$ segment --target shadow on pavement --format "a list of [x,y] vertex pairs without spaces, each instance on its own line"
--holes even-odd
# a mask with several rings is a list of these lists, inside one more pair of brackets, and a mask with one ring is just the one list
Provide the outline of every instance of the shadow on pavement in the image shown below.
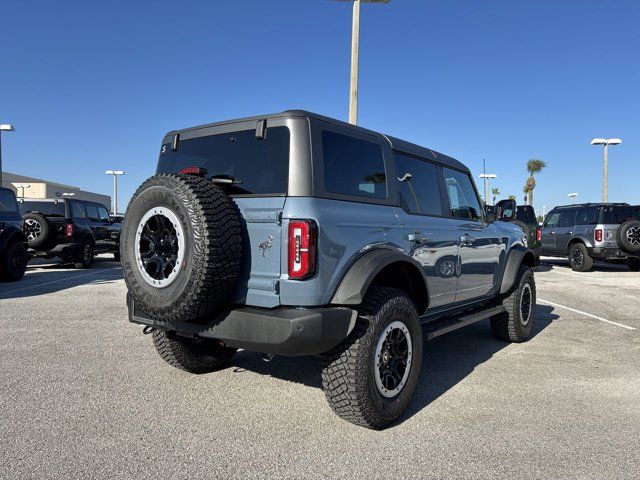
[[[568,259],[560,258],[544,258],[536,271],[543,272],[551,271],[555,269],[566,270],[573,272],[574,271],[570,268]],[[614,272],[629,272],[629,269],[625,263],[612,263],[599,261],[595,261],[591,271]],[[577,275],[581,275],[581,272],[574,272]],[[589,272],[583,272],[587,274]]]
[[[420,411],[472,373],[476,367],[490,359],[497,352],[511,344],[497,339],[493,335],[488,321],[482,321],[437,338],[430,342],[425,341],[421,376],[413,399],[407,410],[398,423],[401,423]],[[238,353],[234,360],[233,371],[240,373],[247,371],[271,376],[277,379],[300,383],[306,386],[321,388],[321,359],[316,357],[277,357],[271,362],[265,362],[259,354],[243,351]],[[551,306],[538,304],[536,321],[531,340],[559,317]]]
[[103,258],[96,258],[91,269],[74,269],[68,264],[43,264],[29,265],[26,275],[21,281],[9,283],[0,283],[0,300],[41,296],[86,284],[98,284],[114,282],[122,278],[122,272],[119,263]]

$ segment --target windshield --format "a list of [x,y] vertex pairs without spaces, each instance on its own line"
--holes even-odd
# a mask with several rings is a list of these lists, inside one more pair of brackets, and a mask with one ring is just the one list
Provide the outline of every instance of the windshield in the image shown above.
[[65,217],[65,206],[63,202],[25,202],[20,204],[20,211],[21,215],[33,212],[38,212],[46,216],[50,216]]
[[287,127],[272,127],[267,129],[266,138],[259,140],[255,138],[255,129],[201,137],[180,141],[177,151],[171,151],[171,144],[165,144],[159,159],[157,173],[177,173],[185,167],[202,167],[206,169],[208,178],[217,177],[235,180],[231,193],[242,194],[281,195],[287,194],[289,165],[289,131]]

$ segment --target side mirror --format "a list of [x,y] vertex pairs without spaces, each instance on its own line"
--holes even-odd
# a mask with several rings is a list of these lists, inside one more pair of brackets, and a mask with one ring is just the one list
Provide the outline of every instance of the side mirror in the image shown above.
[[516,201],[512,199],[506,199],[498,202],[495,206],[495,214],[498,220],[504,221],[508,221],[513,220],[516,216]]

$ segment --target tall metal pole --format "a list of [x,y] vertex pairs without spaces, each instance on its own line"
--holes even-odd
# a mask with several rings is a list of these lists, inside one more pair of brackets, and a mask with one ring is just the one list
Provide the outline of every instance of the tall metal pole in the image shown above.
[[603,203],[606,203],[608,198],[608,185],[607,181],[608,173],[608,145],[606,142],[604,145],[603,172]]
[[488,178],[486,175],[486,161],[483,157],[483,166],[484,184],[485,202],[485,206],[489,205],[488,204]]
[[2,146],[1,144],[2,132],[0,129],[0,188],[2,188],[3,183],[3,179],[2,158]]
[[358,111],[358,94],[359,72],[359,34],[360,12],[360,0],[354,0],[353,5],[352,45],[351,66],[350,93],[349,118],[349,123],[356,125],[357,123]]
[[118,214],[117,208],[118,210],[118,179],[117,181],[118,175],[113,175],[114,181],[114,207],[113,211],[114,215]]

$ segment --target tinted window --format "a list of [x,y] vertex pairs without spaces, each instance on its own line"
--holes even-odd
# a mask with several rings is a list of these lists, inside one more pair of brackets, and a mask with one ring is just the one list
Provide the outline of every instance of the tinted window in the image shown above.
[[534,211],[533,207],[529,206],[518,206],[517,208],[516,219],[523,222],[527,224],[536,224],[537,222]]
[[101,221],[105,222],[109,222],[110,220],[109,214],[106,208],[102,206],[99,206],[98,209],[99,217]]
[[626,221],[635,217],[632,207],[628,206],[608,206],[602,208],[602,224],[620,224]]
[[16,201],[15,196],[12,191],[8,190],[0,190],[0,212],[4,212],[17,213],[18,209]]
[[578,213],[576,223],[578,225],[597,225],[599,218],[599,207],[591,206],[593,207],[583,207]]
[[449,199],[452,217],[459,218],[477,220],[481,219],[480,206],[476,193],[470,178],[467,174],[455,171],[444,167],[445,182]]
[[73,201],[75,202],[71,202],[71,205],[72,217],[78,219],[86,219],[87,216],[86,213],[84,205],[80,203]]
[[38,212],[46,216],[50,216],[65,217],[65,204],[62,202],[25,202],[20,204],[20,213],[24,215],[24,214],[32,212]]
[[567,210],[559,212],[558,227],[570,227],[575,225],[576,214],[576,210]]
[[546,227],[556,227],[558,223],[559,216],[559,212],[550,212],[547,216],[544,225]]
[[383,199],[387,198],[386,176],[382,149],[380,145],[348,136],[324,130],[322,134],[322,141],[324,169],[324,185],[327,192],[364,197]]
[[86,211],[87,215],[92,222],[98,222],[100,221],[97,207],[94,205],[86,205]]
[[396,172],[398,176],[400,200],[402,208],[411,213],[417,214],[438,215],[442,215],[442,210],[439,183],[438,180],[438,169],[435,165],[416,158],[400,154],[395,154],[396,168]]
[[285,127],[272,127],[267,129],[266,138],[257,141],[254,129],[191,139],[180,141],[178,151],[172,151],[170,143],[163,145],[164,153],[160,154],[157,173],[178,173],[182,168],[193,166],[207,168],[208,177],[216,176],[231,177],[238,182],[232,188],[232,193],[241,194],[287,194],[289,163],[289,130]]

